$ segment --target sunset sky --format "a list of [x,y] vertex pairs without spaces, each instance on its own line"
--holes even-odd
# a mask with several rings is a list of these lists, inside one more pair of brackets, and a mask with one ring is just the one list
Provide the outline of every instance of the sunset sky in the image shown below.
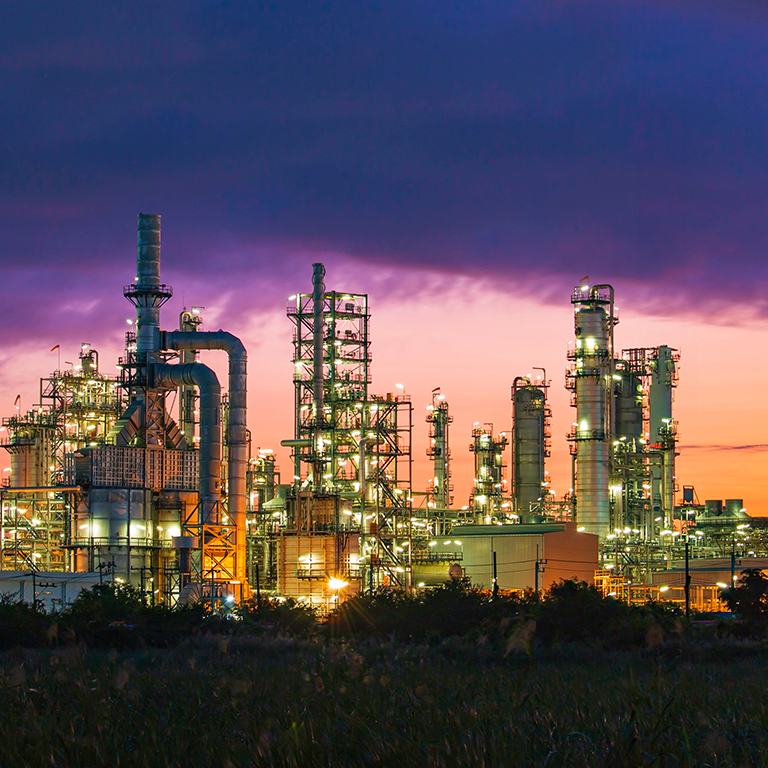
[[[470,430],[475,420],[508,431],[512,378],[546,367],[553,413],[551,476],[558,496],[570,486],[567,432],[574,417],[564,385],[566,344],[574,336],[570,291],[584,277],[614,285],[621,318],[616,334],[617,348],[668,344],[682,353],[675,411],[680,433],[679,483],[695,486],[699,498],[743,498],[750,514],[768,514],[768,407],[763,389],[768,378],[768,217],[768,8],[763,0],[533,0],[341,2],[74,2],[4,4],[0,10],[3,310],[0,316],[0,415],[10,415],[18,393],[25,409],[38,400],[38,378],[57,367],[56,343],[70,362],[86,340],[100,351],[103,371],[112,373],[132,309],[121,291],[134,277],[137,212],[163,215],[163,279],[176,290],[163,312],[163,327],[173,328],[182,306],[203,305],[206,330],[226,329],[241,337],[249,350],[249,424],[256,446],[275,448],[292,433],[291,326],[284,313],[288,295],[311,290],[311,263],[325,262],[328,288],[370,294],[374,392],[386,393],[401,381],[414,402],[415,489],[424,488],[427,476],[425,406],[438,385],[451,405],[456,505],[466,504],[471,480]],[[284,476],[291,475],[286,452],[278,452]],[[205,356],[223,373],[223,355]]]

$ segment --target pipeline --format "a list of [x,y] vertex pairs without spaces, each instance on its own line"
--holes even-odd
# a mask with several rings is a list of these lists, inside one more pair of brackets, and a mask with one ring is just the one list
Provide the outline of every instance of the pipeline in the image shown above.
[[207,524],[218,524],[221,495],[221,469],[222,441],[220,415],[221,395],[221,388],[217,377],[213,370],[199,363],[175,365],[163,363],[154,365],[152,369],[156,386],[164,388],[180,387],[194,385],[198,387],[200,392],[200,430],[201,434],[199,454],[200,465],[199,478],[199,494],[200,520]]
[[[163,349],[186,350],[222,350],[228,352],[229,375],[228,476],[228,513],[237,530],[237,546],[238,577],[244,579],[245,569],[246,491],[246,473],[248,458],[248,446],[246,420],[247,396],[247,353],[241,341],[231,333],[220,330],[215,332],[163,332],[161,339]],[[201,451],[206,437],[201,434]],[[190,364],[191,367],[201,367],[200,364]]]

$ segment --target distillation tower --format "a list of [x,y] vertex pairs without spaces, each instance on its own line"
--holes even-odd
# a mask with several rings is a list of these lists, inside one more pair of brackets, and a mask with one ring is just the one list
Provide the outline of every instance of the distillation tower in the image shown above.
[[434,533],[439,534],[446,533],[449,527],[448,517],[453,498],[451,494],[453,488],[451,481],[449,435],[449,427],[453,420],[449,412],[449,405],[438,388],[432,391],[432,402],[427,408],[428,413],[426,419],[429,426],[429,446],[426,454],[432,461],[433,473],[427,489],[429,517],[435,520]]
[[513,424],[512,439],[513,472],[512,480],[516,514],[521,518],[545,511],[548,492],[545,470],[545,459],[549,454],[549,429],[548,425],[550,414],[546,396],[547,384],[545,380],[534,384],[529,377],[516,377],[513,382],[512,391]]
[[674,512],[676,427],[672,414],[673,390],[677,383],[677,351],[667,346],[628,349],[616,354],[614,346],[614,327],[618,321],[612,286],[576,286],[572,299],[575,311],[576,342],[567,355],[572,364],[566,375],[566,384],[574,393],[572,404],[576,406],[576,419],[569,437],[574,442],[577,515],[579,525],[603,538],[630,535],[645,542],[658,541],[661,532],[672,528]]
[[605,536],[610,529],[611,517],[609,490],[611,457],[613,370],[613,343],[614,327],[618,320],[615,313],[613,287],[606,285],[589,286],[583,285],[576,288],[572,297],[575,315],[575,345],[568,355],[573,364],[567,375],[567,385],[575,393],[576,421],[568,438],[575,442],[576,468],[575,492],[577,500],[578,522],[587,532]]
[[289,299],[288,314],[294,325],[295,436],[282,444],[293,449],[294,470],[292,495],[288,500],[287,528],[280,534],[278,577],[280,593],[326,606],[338,598],[338,591],[370,590],[382,586],[411,588],[411,451],[412,407],[408,395],[377,396],[369,393],[371,363],[368,300],[366,295],[326,290],[324,265],[314,264],[312,293],[298,294]]
[[504,452],[508,445],[507,434],[502,432],[498,436],[493,434],[493,425],[487,424],[483,426],[475,425],[472,432],[472,441],[470,449],[474,456],[474,470],[473,487],[470,499],[470,517],[477,523],[487,523],[494,521],[509,521],[515,516],[511,509],[511,503],[505,488],[507,481],[505,477],[506,464],[504,460]]
[[636,348],[622,351],[621,358],[615,361],[615,418],[613,466],[610,490],[614,514],[613,530],[638,529],[645,539],[652,539],[661,531],[673,528],[676,482],[675,472],[676,426],[672,414],[673,392],[677,384],[677,351],[667,346]]

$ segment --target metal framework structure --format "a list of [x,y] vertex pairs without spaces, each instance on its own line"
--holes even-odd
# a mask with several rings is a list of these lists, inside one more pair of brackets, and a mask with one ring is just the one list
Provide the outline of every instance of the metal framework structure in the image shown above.
[[487,424],[483,427],[477,426],[472,431],[473,440],[469,447],[474,456],[474,470],[473,487],[470,498],[470,515],[476,522],[484,523],[508,521],[513,519],[512,505],[505,488],[507,482],[505,476],[506,464],[504,460],[504,452],[508,445],[508,438],[504,432],[494,437],[492,424]]
[[81,346],[78,364],[66,363],[72,368],[54,372],[40,381],[40,401],[27,413],[4,418],[0,429],[4,434],[0,444],[10,455],[9,475],[0,489],[2,512],[0,516],[0,568],[12,570],[24,569],[55,571],[71,569],[72,565],[68,550],[72,536],[71,525],[80,490],[67,483],[65,472],[66,456],[84,448],[104,445],[111,429],[124,406],[124,398],[117,379],[100,373],[98,363],[98,352],[85,342]]
[[286,525],[284,498],[277,498],[280,491],[280,475],[273,450],[257,448],[257,456],[250,459],[246,477],[248,502],[246,526],[247,568],[247,576],[249,584],[274,588],[277,576],[276,542],[279,531]]
[[[385,586],[410,587],[412,407],[408,395],[369,395],[371,357],[367,295],[324,290],[322,265],[315,265],[315,291],[290,298],[287,313],[294,325],[295,437],[283,443],[293,449],[294,463],[292,511],[286,524],[297,534],[330,535],[338,540],[332,549],[340,554],[323,562],[325,576],[340,580],[360,579],[362,588]],[[351,531],[359,538],[359,551],[351,553],[337,542],[349,542]],[[331,517],[327,512],[331,499],[336,499]],[[293,545],[283,537],[283,548]]]
[[449,427],[453,420],[449,412],[449,405],[438,388],[432,391],[432,402],[427,408],[428,413],[426,419],[429,426],[429,446],[426,454],[432,461],[433,468],[432,477],[428,483],[427,496],[428,520],[434,520],[434,534],[439,535],[447,532],[450,527],[450,508],[453,502],[451,478],[449,431]]

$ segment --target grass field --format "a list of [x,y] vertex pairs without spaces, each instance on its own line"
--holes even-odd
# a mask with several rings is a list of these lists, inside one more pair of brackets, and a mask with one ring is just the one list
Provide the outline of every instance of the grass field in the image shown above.
[[305,766],[585,766],[768,766],[768,699],[765,695],[766,661],[759,648],[740,654],[699,653],[693,662],[682,652],[603,653],[574,647],[548,658],[502,657],[477,644],[457,641],[430,647],[368,640],[353,645],[278,637],[196,638],[169,650],[89,651],[81,645],[61,650],[9,651],[0,656],[0,765],[5,766]]

